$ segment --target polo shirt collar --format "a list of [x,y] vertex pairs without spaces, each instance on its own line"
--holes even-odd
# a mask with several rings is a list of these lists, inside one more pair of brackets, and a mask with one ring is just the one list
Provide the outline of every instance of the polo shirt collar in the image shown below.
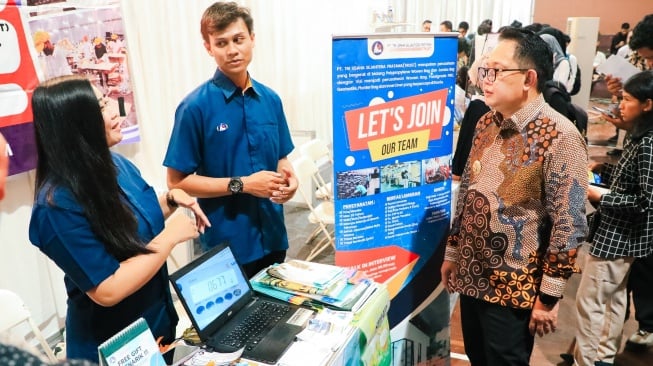
[[513,130],[520,131],[524,129],[529,122],[533,121],[540,112],[544,106],[545,102],[543,95],[539,94],[535,99],[523,107],[515,113],[509,119],[504,119],[502,114],[496,111],[493,111],[492,120],[501,130]]
[[247,79],[247,83],[244,92],[238,87],[218,68],[215,73],[212,79],[213,84],[217,86],[221,90],[227,100],[232,97],[238,92],[244,93],[250,91],[257,94],[255,84],[251,78],[250,74],[248,72]]

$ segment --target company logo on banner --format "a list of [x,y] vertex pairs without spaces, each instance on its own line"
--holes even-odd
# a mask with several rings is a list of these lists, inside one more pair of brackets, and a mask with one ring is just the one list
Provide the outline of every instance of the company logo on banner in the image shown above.
[[368,45],[369,57],[372,59],[391,59],[415,57],[430,57],[434,51],[434,39],[419,39],[413,38],[409,39],[403,38],[386,38],[380,39],[370,38],[368,41]]
[[412,361],[445,360],[449,355],[448,336],[449,313],[448,296],[439,289],[439,271],[451,214],[451,163],[453,139],[453,120],[457,49],[456,36],[435,36],[431,34],[380,35],[365,37],[335,37],[333,41],[333,121],[336,264],[366,271],[376,281],[386,284],[392,300],[388,315],[391,328],[393,354],[413,355]]

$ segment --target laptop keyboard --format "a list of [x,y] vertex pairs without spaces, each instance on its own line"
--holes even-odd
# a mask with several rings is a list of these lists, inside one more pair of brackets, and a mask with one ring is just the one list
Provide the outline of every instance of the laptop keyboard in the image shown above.
[[290,306],[286,304],[267,302],[269,301],[258,301],[256,307],[246,318],[219,342],[224,345],[239,348],[245,347],[246,350],[251,350],[257,345],[274,325],[279,322],[286,313],[290,310]]

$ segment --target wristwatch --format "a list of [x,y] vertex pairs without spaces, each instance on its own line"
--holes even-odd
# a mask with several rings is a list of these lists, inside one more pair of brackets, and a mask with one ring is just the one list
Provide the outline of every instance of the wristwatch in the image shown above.
[[560,298],[546,294],[540,292],[539,297],[540,302],[544,305],[549,308],[553,308],[558,302]]
[[242,192],[243,190],[243,183],[240,177],[232,177],[229,182],[228,185],[229,191],[233,194],[237,194]]
[[178,203],[175,201],[174,197],[171,192],[172,191],[168,191],[166,194],[166,199],[167,205],[171,208],[176,208],[178,207]]

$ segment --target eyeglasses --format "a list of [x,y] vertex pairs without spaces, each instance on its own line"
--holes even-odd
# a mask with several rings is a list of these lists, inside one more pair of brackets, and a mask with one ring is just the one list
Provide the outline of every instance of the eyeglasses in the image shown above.
[[520,68],[506,69],[494,68],[478,67],[478,79],[479,83],[487,79],[487,81],[492,83],[495,82],[497,77],[499,73],[509,71],[517,71],[522,72],[530,70],[528,69]]

